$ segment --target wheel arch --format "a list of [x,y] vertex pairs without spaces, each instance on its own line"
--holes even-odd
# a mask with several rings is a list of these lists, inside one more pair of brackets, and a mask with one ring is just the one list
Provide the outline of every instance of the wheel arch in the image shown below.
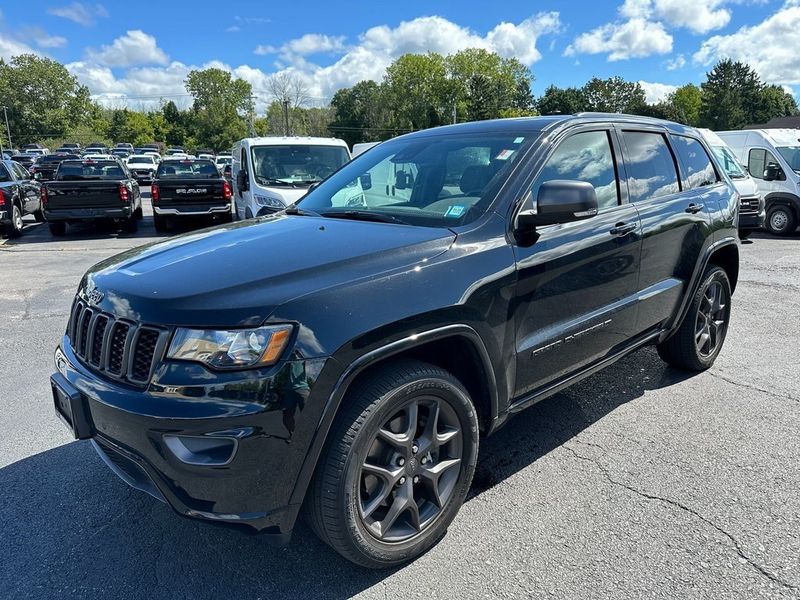
[[796,218],[800,219],[800,197],[784,192],[775,192],[766,194],[764,199],[765,205],[765,209],[768,211],[772,206],[777,204],[789,207],[794,213]]
[[[307,490],[336,416],[339,412],[348,391],[358,380],[391,360],[402,358],[413,358],[434,364],[448,370],[466,387],[472,398],[478,415],[481,431],[491,432],[498,418],[499,404],[495,375],[488,351],[478,333],[471,326],[454,324],[414,334],[372,350],[359,357],[344,369],[330,393],[312,442],[302,466],[290,500],[291,517],[295,518],[305,498]],[[446,347],[448,352],[441,352]]]

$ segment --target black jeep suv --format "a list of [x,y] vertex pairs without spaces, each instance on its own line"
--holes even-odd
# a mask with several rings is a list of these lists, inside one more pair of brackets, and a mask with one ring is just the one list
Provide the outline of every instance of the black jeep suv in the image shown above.
[[296,204],[272,216],[196,232],[132,250],[96,265],[83,278],[55,359],[57,370],[51,379],[56,410],[78,438],[89,439],[108,466],[128,483],[169,504],[182,515],[233,525],[287,540],[302,507],[318,536],[347,558],[368,567],[387,567],[417,557],[441,537],[464,501],[477,463],[479,435],[495,432],[511,415],[650,343],[671,366],[697,371],[710,368],[724,344],[738,271],[737,194],[694,129],[663,121],[604,113],[469,123],[422,131],[384,142],[338,170]]

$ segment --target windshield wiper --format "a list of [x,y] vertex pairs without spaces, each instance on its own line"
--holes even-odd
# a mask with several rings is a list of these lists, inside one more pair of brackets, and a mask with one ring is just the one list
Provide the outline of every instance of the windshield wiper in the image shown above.
[[320,215],[324,217],[347,219],[398,224],[409,225],[409,223],[392,215],[368,211],[358,210],[343,210],[339,211],[326,211]]
[[256,180],[260,183],[264,185],[278,185],[289,186],[294,187],[294,183],[283,180],[274,178],[256,177]]
[[285,214],[301,216],[311,216],[318,217],[323,216],[319,213],[306,209],[300,207],[296,205],[291,205],[284,210]]

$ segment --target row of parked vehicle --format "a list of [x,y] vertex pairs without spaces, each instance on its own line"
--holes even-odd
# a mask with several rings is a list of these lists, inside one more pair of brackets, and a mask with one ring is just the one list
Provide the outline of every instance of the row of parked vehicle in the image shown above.
[[[7,165],[3,176],[29,200],[18,202],[18,209],[3,210],[0,203],[0,220],[10,235],[19,235],[22,215],[33,214],[39,220],[48,219],[53,235],[64,235],[68,223],[87,219],[114,218],[128,231],[134,231],[141,216],[141,185],[150,185],[156,230],[167,231],[170,221],[183,216],[211,216],[217,221],[264,216],[286,209],[354,157],[373,148],[377,143],[355,144],[352,154],[344,140],[329,138],[295,137],[254,137],[237,141],[230,153],[201,149],[192,154],[182,147],[167,148],[163,156],[157,143],[136,148],[123,142],[110,149],[95,143],[82,150],[77,144],[66,145],[53,154],[42,148],[28,148],[42,152],[31,167],[35,179],[46,184],[37,192],[21,161],[14,161],[18,168]],[[794,232],[800,220],[800,131],[775,129],[716,132],[699,130],[739,193],[739,233],[742,240],[764,225],[772,233],[783,236]],[[382,171],[367,173],[331,200],[331,206],[352,210],[376,204],[376,194],[389,194],[399,202],[409,202],[418,184],[418,168],[399,159],[387,164]],[[459,195],[461,181],[446,181],[442,193]]]

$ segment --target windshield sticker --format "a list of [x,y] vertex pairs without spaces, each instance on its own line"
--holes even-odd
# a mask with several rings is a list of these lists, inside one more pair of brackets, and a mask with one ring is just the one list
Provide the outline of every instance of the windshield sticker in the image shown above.
[[513,143],[516,144],[521,144],[524,140],[526,138],[522,137],[516,137]]
[[458,218],[463,215],[465,210],[465,206],[461,205],[452,205],[446,210],[444,217]]
[[496,160],[506,160],[510,158],[514,153],[516,151],[508,149],[504,149],[496,156]]

